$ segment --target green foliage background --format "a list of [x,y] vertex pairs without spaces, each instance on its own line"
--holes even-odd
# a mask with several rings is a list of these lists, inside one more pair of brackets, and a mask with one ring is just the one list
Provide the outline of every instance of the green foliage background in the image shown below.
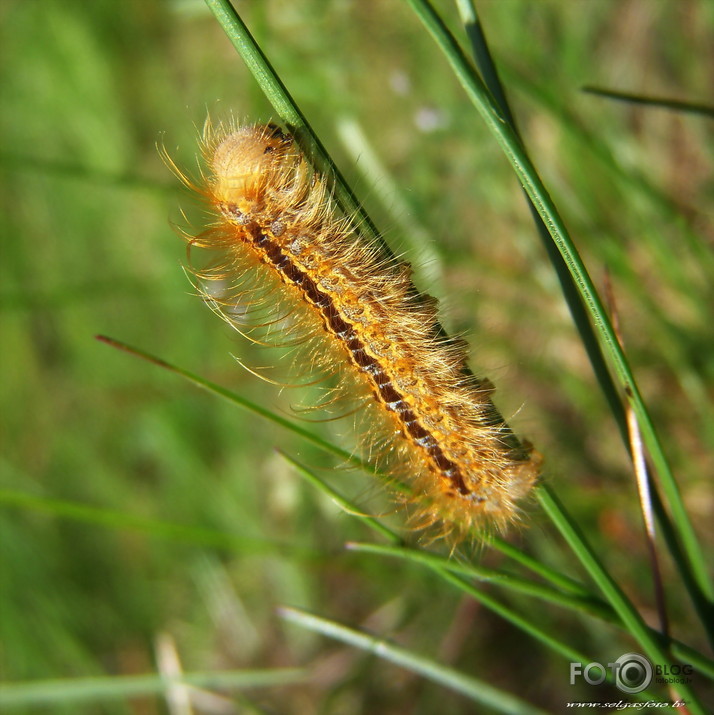
[[[567,663],[416,566],[343,551],[346,540],[372,538],[362,525],[298,478],[274,447],[300,459],[372,514],[393,511],[368,479],[340,469],[307,444],[147,364],[95,342],[101,332],[150,351],[280,412],[296,401],[238,368],[230,354],[258,366],[262,356],[237,339],[196,300],[181,268],[185,250],[169,223],[184,198],[154,148],[159,141],[182,167],[195,168],[196,136],[207,114],[259,121],[271,119],[271,109],[202,1],[5,0],[0,7],[1,236],[0,525],[2,539],[0,605],[3,679],[8,682],[155,672],[156,638],[171,635],[186,672],[315,664],[319,677],[306,685],[250,691],[239,699],[238,711],[473,713],[468,701],[401,669],[287,625],[274,614],[278,603],[299,606],[340,622],[369,629],[555,712],[567,701],[612,693],[569,687]],[[633,601],[649,617],[654,603],[630,462],[594,379],[513,173],[425,32],[404,3],[273,1],[236,4],[255,36],[394,249],[416,264],[420,287],[443,298],[445,323],[471,340],[474,370],[496,382],[498,406],[547,458],[546,476]],[[714,62],[714,7],[705,1],[613,0],[483,0],[477,6],[526,143],[598,286],[610,271],[627,351],[698,532],[711,554],[714,337],[712,330],[712,121],[707,118],[608,101],[579,91],[584,84],[710,102]],[[634,646],[614,629],[484,584],[510,606],[536,615],[539,623],[606,663]],[[535,505],[526,528],[510,536],[521,548],[578,579],[583,576]],[[705,643],[673,568],[665,559],[665,579],[674,634],[702,650]],[[164,712],[160,697],[83,706],[86,712]],[[355,123],[394,183],[362,171],[366,147],[343,135]],[[463,549],[460,556],[498,567],[502,555],[487,548]],[[342,445],[350,425],[332,422],[314,429]],[[450,2],[438,4],[458,31],[458,17]],[[403,524],[401,513],[388,514],[392,526]],[[78,712],[57,702],[55,712]]]

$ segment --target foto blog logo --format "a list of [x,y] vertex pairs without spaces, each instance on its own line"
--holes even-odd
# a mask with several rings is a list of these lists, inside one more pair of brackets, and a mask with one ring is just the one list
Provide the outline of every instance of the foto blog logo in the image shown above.
[[608,674],[608,670],[614,679],[616,687],[622,692],[628,694],[633,694],[641,692],[649,686],[653,679],[654,669],[650,661],[645,657],[636,653],[624,653],[617,660],[606,665],[596,662],[585,664],[578,662],[570,662],[570,684],[574,686],[577,678],[581,678],[591,685],[599,685],[604,682]]

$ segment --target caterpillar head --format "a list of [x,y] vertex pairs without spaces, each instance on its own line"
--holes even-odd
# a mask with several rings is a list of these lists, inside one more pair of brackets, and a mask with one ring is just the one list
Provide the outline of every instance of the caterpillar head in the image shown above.
[[209,143],[209,161],[213,173],[212,190],[213,196],[221,203],[240,207],[246,203],[250,204],[266,185],[272,183],[298,160],[299,154],[293,149],[293,139],[284,133],[276,124],[241,127]]

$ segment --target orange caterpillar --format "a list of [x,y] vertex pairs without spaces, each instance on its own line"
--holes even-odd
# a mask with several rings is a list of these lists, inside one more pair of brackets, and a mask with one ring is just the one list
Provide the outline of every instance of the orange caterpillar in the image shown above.
[[[357,234],[348,220],[337,215],[324,179],[313,172],[291,137],[274,125],[212,127],[207,123],[201,148],[211,173],[198,188],[170,163],[185,184],[202,194],[218,217],[212,227],[190,241],[191,245],[221,251],[223,262],[198,273],[205,299],[231,324],[245,334],[245,323],[239,311],[285,304],[308,337],[321,336],[321,353],[311,350],[310,360],[324,366],[339,365],[340,387],[348,397],[357,385],[367,400],[372,432],[382,436],[381,468],[409,486],[421,527],[439,522],[442,535],[463,535],[474,527],[503,527],[518,517],[516,502],[527,494],[538,478],[541,458],[528,444],[518,440],[489,399],[494,387],[486,380],[477,380],[468,372],[464,345],[442,334],[434,300],[416,292],[408,264],[384,257],[380,249]],[[221,299],[209,290],[211,281],[231,282],[232,292]],[[267,328],[285,324],[278,307],[273,319]]]

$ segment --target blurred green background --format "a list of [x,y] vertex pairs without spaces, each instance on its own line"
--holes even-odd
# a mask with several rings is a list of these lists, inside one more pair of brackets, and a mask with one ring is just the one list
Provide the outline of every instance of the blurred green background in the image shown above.
[[[276,604],[297,605],[347,624],[369,628],[554,711],[579,693],[568,685],[567,663],[419,569],[343,552],[345,540],[373,538],[358,522],[300,480],[274,450],[278,447],[309,465],[373,514],[393,510],[370,480],[334,466],[313,448],[160,369],[93,340],[99,332],[139,347],[285,414],[296,399],[242,371],[230,354],[258,367],[262,357],[203,307],[183,273],[186,249],[169,223],[182,221],[179,206],[191,206],[156,152],[158,142],[188,171],[196,170],[196,137],[207,115],[266,122],[272,111],[201,0],[2,0],[0,7],[1,254],[0,259],[0,538],[0,661],[4,681],[156,672],[158,638],[170,638],[186,671],[317,664],[319,678],[310,685],[252,692],[211,712],[468,713],[473,704],[383,662],[299,631],[275,617]],[[528,437],[546,457],[546,475],[635,601],[646,613],[654,608],[629,461],[577,337],[515,178],[434,46],[405,3],[270,0],[235,4],[396,252],[417,264],[420,287],[441,297],[446,325],[470,338],[473,369],[497,384],[496,402],[518,433]],[[580,92],[583,84],[709,103],[714,82],[714,5],[704,0],[482,0],[477,7],[527,144],[599,287],[611,274],[628,354],[699,532],[711,548],[714,338],[711,325],[713,228],[712,119],[614,102]],[[511,595],[502,598],[526,609],[539,608],[542,625],[571,633],[595,655],[617,657],[630,643],[602,626],[584,625],[561,611]],[[535,506],[525,528],[510,535],[525,550],[580,577]],[[58,706],[52,712],[166,713],[160,697],[125,702]],[[677,581],[673,577],[667,591],[676,635],[701,646]],[[309,426],[343,445],[350,422]],[[464,546],[464,554],[496,566],[499,554]],[[368,171],[367,147],[379,157],[387,177]],[[439,2],[457,31],[459,20],[450,2]],[[356,127],[366,146],[346,136],[345,127]]]

